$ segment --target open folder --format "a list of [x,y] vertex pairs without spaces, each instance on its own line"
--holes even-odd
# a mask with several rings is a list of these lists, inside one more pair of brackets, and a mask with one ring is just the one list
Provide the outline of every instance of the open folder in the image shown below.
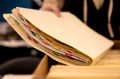
[[6,20],[21,37],[29,44],[33,47],[41,51],[49,56],[55,60],[64,64],[69,65],[93,65],[102,58],[113,45],[114,44],[112,41],[101,35],[89,27],[80,20],[73,14],[69,12],[61,12],[61,17],[57,17],[54,13],[47,11],[43,11],[25,8],[18,7],[13,9],[12,8],[12,13],[3,15]]

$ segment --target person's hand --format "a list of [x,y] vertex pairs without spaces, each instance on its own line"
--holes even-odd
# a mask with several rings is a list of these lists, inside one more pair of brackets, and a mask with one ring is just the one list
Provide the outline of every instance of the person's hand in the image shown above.
[[53,11],[51,12],[55,13],[55,16],[56,14],[59,18],[61,16],[60,13],[60,9],[55,5],[50,4],[47,4],[43,5],[40,9],[40,10],[49,11]]

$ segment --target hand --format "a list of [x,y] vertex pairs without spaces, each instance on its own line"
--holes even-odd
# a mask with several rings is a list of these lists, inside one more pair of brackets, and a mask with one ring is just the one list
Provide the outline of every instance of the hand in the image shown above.
[[43,5],[40,9],[40,10],[49,11],[53,11],[51,12],[55,13],[55,16],[56,14],[59,18],[61,16],[60,13],[60,9],[55,5],[50,4],[47,4]]

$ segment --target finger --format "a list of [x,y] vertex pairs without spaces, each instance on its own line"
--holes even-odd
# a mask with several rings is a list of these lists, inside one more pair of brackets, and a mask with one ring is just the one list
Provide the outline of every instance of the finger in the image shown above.
[[53,8],[53,11],[55,14],[56,15],[59,17],[61,16],[60,11],[58,8]]
[[39,9],[45,11],[50,11],[54,13],[56,16],[60,17],[61,16],[60,11],[58,8],[54,7],[43,7]]
[[49,8],[47,7],[43,7],[38,10],[49,11]]

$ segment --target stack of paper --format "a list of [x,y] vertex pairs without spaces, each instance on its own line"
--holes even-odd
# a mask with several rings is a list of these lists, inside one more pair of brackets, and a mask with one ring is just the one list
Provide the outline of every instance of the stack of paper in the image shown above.
[[99,61],[96,65],[92,66],[71,66],[59,65],[55,65],[51,67],[49,71],[46,79],[120,79],[120,50],[113,50],[107,54],[103,59]]

